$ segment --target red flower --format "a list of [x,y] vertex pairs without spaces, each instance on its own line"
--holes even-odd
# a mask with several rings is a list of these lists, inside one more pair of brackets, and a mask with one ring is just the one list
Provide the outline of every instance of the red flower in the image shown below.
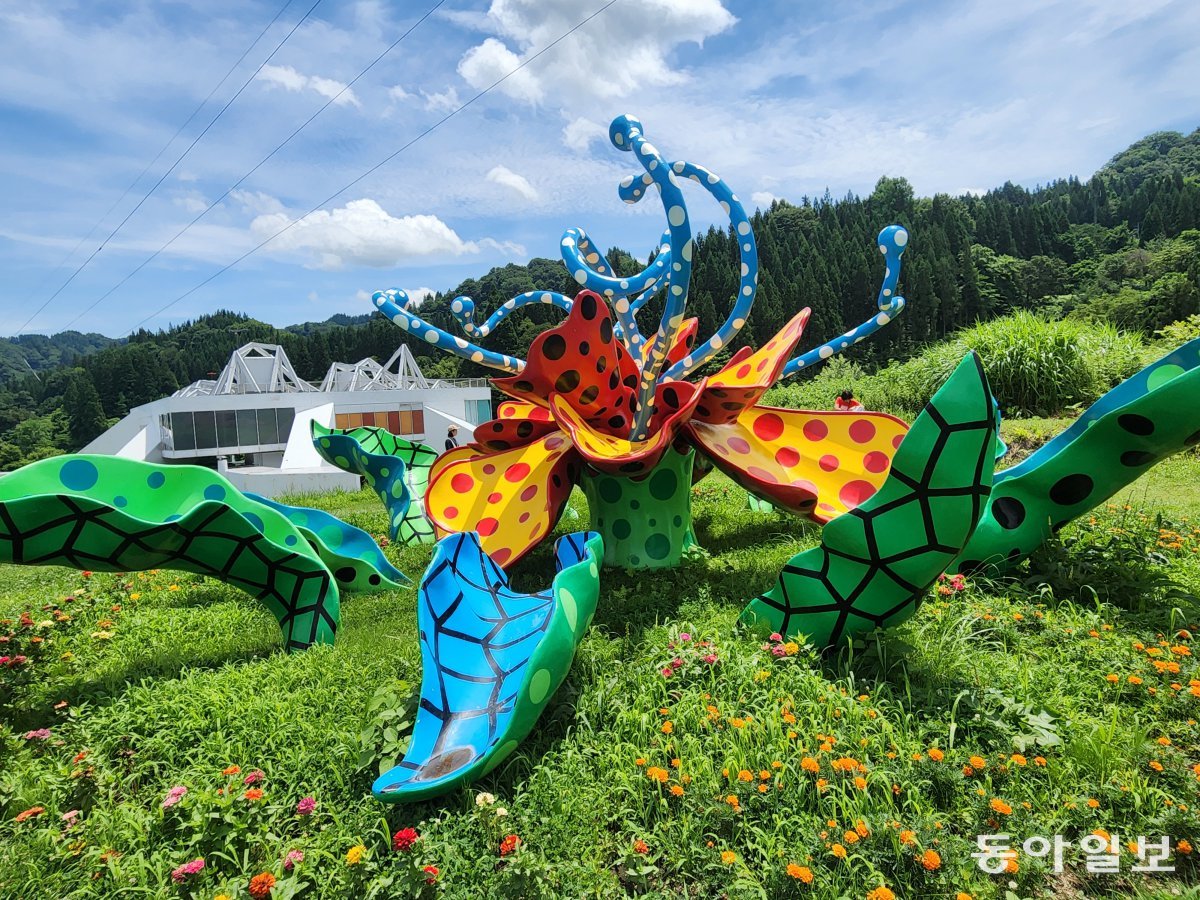
[[256,900],[264,900],[269,897],[276,880],[272,873],[264,872],[253,877],[250,882],[249,887],[249,892],[252,898]]
[[426,879],[426,883],[431,885],[435,883],[439,874],[439,870],[436,866],[428,865],[423,868],[423,872],[427,875]]
[[521,838],[515,834],[510,834],[505,837],[500,844],[499,851],[502,857],[512,854],[522,842]]
[[639,839],[634,842],[633,848],[636,853],[643,855],[649,853],[649,847],[643,840]]
[[393,837],[393,849],[397,851],[404,852],[410,851],[419,838],[417,831],[411,827],[407,827],[396,832]]

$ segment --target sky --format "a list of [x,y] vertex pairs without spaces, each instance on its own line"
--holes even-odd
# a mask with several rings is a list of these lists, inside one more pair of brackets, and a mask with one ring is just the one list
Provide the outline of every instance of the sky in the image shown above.
[[[619,0],[358,0],[219,0],[0,2],[0,335],[80,330],[120,337],[139,327],[158,329],[220,309],[240,311],[279,326],[371,311],[374,290],[445,291],[496,266],[556,255],[563,230],[583,226],[603,247],[619,246],[644,258],[664,226],[657,199],[624,205],[616,187],[637,166],[607,140],[607,125],[617,114],[635,114],[664,157],[700,163],[721,175],[749,208],[807,196],[868,194],[880,176],[906,176],[918,194],[980,192],[1010,181],[1030,187],[1069,175],[1085,177],[1148,132],[1200,127],[1200,4],[1190,0],[1008,0],[1004,3],[957,0]],[[689,194],[691,220],[698,229],[723,221],[720,208],[698,190]],[[601,8],[596,16],[539,56],[540,51]],[[363,70],[410,28],[411,32],[364,75]]]

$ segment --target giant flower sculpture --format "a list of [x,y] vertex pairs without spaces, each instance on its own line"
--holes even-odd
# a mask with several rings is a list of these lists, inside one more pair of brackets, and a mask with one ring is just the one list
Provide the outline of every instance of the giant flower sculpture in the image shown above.
[[[588,493],[593,528],[604,536],[605,562],[635,567],[673,566],[692,540],[689,507],[695,449],[756,496],[822,522],[857,506],[878,491],[908,425],[883,413],[806,412],[758,405],[764,393],[780,379],[862,340],[904,309],[904,299],[895,294],[907,232],[891,225],[878,236],[886,267],[877,313],[858,327],[798,358],[792,358],[810,313],[802,309],[764,347],[739,349],[715,374],[689,380],[731,342],[745,324],[755,298],[758,275],[754,236],[742,204],[720,178],[696,164],[666,161],[644,137],[637,119],[625,115],[613,121],[609,135],[615,147],[633,152],[645,174],[623,180],[619,193],[628,202],[638,202],[653,185],[660,194],[668,224],[656,256],[642,272],[624,277],[610,271],[584,231],[571,228],[562,239],[563,259],[582,289],[574,299],[549,291],[532,291],[508,301],[482,325],[475,324],[472,300],[456,297],[451,308],[469,338],[484,338],[514,311],[530,303],[550,303],[567,311],[566,320],[534,339],[526,361],[492,352],[433,326],[408,308],[408,297],[398,289],[375,293],[374,304],[398,325],[449,352],[507,373],[492,384],[511,398],[500,405],[496,419],[476,427],[473,444],[442,456],[433,467],[425,500],[427,516],[441,532],[477,531],[484,549],[501,565],[510,566],[551,532],[576,482]],[[697,320],[684,317],[692,262],[692,233],[681,184],[689,180],[703,187],[726,211],[740,247],[740,287],[726,322],[704,344],[696,345]],[[649,299],[661,291],[665,310],[655,332],[642,335],[636,316]]]

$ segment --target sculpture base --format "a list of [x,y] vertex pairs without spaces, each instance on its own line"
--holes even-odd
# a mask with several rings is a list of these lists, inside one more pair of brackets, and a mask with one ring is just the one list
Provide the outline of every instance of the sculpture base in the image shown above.
[[668,568],[678,564],[686,550],[697,545],[691,525],[691,499],[692,473],[695,451],[691,449],[682,454],[671,448],[651,472],[637,477],[610,476],[586,467],[581,476],[581,483],[589,504],[592,528],[603,536],[605,565],[634,569]]

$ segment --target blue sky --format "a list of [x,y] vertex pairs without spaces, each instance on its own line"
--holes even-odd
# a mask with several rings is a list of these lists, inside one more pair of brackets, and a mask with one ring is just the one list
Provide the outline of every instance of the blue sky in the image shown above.
[[[984,190],[1009,180],[1030,186],[1069,174],[1087,177],[1115,153],[1150,131],[1200,126],[1200,5],[1191,0],[950,2],[766,0],[618,0],[592,21],[390,162],[232,269],[164,311],[160,309],[354,179],[594,11],[606,0],[448,0],[273,158],[120,288],[99,299],[231,186],[437,2],[322,2],[98,255],[24,331],[48,333],[69,327],[121,337],[140,324],[155,329],[223,307],[280,325],[372,310],[369,293],[386,287],[447,290],[495,265],[555,254],[566,227],[583,226],[602,243],[644,254],[660,232],[662,213],[651,201],[628,207],[616,197],[617,182],[633,169],[603,136],[613,115],[633,112],[665,156],[704,164],[724,177],[749,206],[822,193],[868,193],[880,175],[906,176],[920,195]],[[294,0],[199,114],[123,201],[121,195],[280,9],[284,1],[0,2],[0,334],[13,334],[113,229],[315,2]],[[704,228],[721,212],[697,193],[692,222]]]

